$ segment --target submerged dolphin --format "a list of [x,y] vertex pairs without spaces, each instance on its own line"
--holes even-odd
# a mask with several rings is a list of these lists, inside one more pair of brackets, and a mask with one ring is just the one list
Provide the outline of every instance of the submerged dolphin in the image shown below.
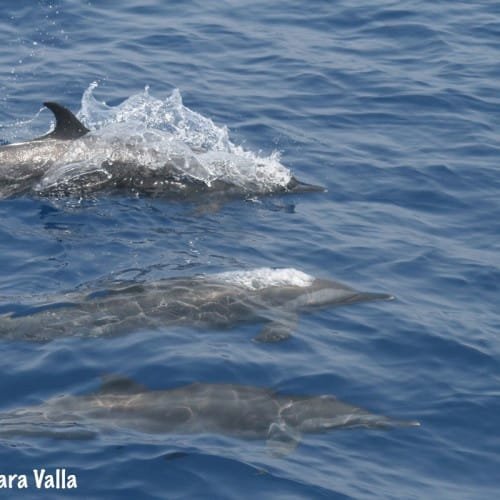
[[301,433],[315,433],[337,428],[387,428],[395,426],[419,426],[418,422],[394,420],[339,401],[331,396],[280,395],[268,389],[241,385],[197,383],[167,390],[151,390],[126,378],[113,376],[105,381],[99,391],[88,395],[55,397],[39,405],[0,413],[0,437],[9,438],[17,436],[43,436],[68,439],[91,438],[104,431],[115,430],[130,430],[153,434],[195,434],[212,433],[244,438],[267,439],[272,451],[282,454],[293,450],[300,438]]
[[[178,153],[167,154],[164,158],[161,152],[147,146],[142,139],[134,138],[130,141],[116,137],[102,139],[93,134],[66,108],[54,102],[46,102],[43,104],[54,113],[56,124],[54,130],[44,136],[28,141],[0,146],[0,198],[28,193],[84,195],[97,191],[126,189],[130,192],[179,198],[188,198],[202,194],[223,193],[227,197],[244,194],[264,194],[268,192],[293,192],[324,191],[324,188],[303,183],[291,176],[285,185],[272,186],[266,191],[261,192],[251,185],[245,187],[233,185],[229,182],[215,179],[208,183],[189,173],[203,171],[203,167],[196,158],[196,152],[184,144]],[[154,168],[147,168],[150,162],[154,162]]]
[[263,322],[264,326],[256,339],[269,342],[286,339],[296,325],[298,313],[316,308],[325,308],[358,302],[392,299],[388,294],[360,292],[338,282],[317,278],[295,269],[281,269],[259,268],[257,269],[183,278],[171,278],[150,282],[127,284],[114,284],[105,289],[95,290],[88,294],[72,293],[47,297],[42,305],[25,309],[22,313],[0,316],[0,338],[35,340],[43,341],[69,335],[92,336],[120,334],[146,328],[159,328],[178,325],[191,325],[197,327],[229,327],[240,322]]

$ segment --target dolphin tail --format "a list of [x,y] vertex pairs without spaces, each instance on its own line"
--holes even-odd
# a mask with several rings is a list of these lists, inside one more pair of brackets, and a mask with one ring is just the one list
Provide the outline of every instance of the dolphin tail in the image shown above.
[[27,409],[23,411],[15,411],[0,414],[0,440],[17,438],[22,437],[42,437],[66,440],[66,439],[83,440],[93,439],[97,437],[98,432],[74,422],[50,422],[46,421],[42,411],[29,412]]

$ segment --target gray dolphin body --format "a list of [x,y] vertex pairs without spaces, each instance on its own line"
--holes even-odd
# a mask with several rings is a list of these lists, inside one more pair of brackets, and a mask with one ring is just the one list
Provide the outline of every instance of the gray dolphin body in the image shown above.
[[[102,149],[102,144],[69,110],[54,102],[43,103],[55,114],[56,125],[53,131],[34,140],[0,146],[0,199],[32,192],[52,195],[87,195],[99,191],[125,190],[129,192],[180,199],[198,198],[202,195],[218,194],[228,198],[237,196],[266,193],[252,192],[252,185],[246,189],[224,181],[216,180],[208,184],[194,176],[186,175],[186,168],[202,169],[195,157],[179,153],[164,157],[153,149],[149,151],[145,145],[112,138],[108,144],[107,152],[97,156],[94,163],[87,157],[93,150]],[[303,183],[292,177],[286,186],[276,185],[270,192],[295,192],[324,191],[324,188]],[[141,161],[145,156],[154,160],[155,168],[147,168]],[[60,169],[52,174],[51,169],[55,165],[62,167],[62,178]],[[70,163],[64,168],[65,160]]]
[[340,401],[331,396],[314,396],[280,395],[268,389],[242,385],[197,383],[168,390],[151,390],[126,378],[112,377],[103,383],[99,391],[88,395],[55,397],[39,405],[14,410],[0,414],[0,437],[9,438],[17,436],[39,436],[70,439],[91,438],[104,431],[131,430],[151,434],[195,434],[212,433],[251,439],[266,439],[274,452],[283,453],[291,451],[297,444],[302,433],[321,432],[338,428],[387,428],[395,426],[415,426],[420,424],[414,421],[393,420]]
[[47,171],[51,166],[69,150],[73,141],[86,135],[89,131],[69,110],[56,103],[48,102],[43,104],[52,111],[56,119],[56,125],[53,131],[41,137],[28,141],[0,146],[0,198],[24,193],[31,190],[33,186]]
[[325,308],[358,302],[391,299],[387,294],[360,292],[338,282],[315,278],[294,268],[284,269],[257,268],[252,270],[231,272],[185,278],[172,278],[151,282],[115,285],[87,293],[71,293],[46,297],[43,304],[29,308],[22,313],[0,316],[0,338],[45,341],[64,336],[96,336],[121,334],[142,329],[155,329],[179,325],[187,325],[197,327],[227,328],[241,322],[262,322],[264,326],[256,339],[269,342],[287,339],[296,325],[298,314],[316,308]]

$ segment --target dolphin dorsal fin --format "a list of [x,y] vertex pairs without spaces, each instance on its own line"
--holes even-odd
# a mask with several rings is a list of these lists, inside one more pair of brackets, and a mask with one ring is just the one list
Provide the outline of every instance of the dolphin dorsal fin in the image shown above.
[[109,393],[132,394],[143,392],[149,389],[145,386],[134,381],[127,377],[118,375],[107,375],[102,377],[102,381],[101,386],[98,392],[102,394],[103,393]]
[[56,120],[56,124],[54,130],[39,138],[37,140],[50,139],[56,139],[67,140],[76,139],[88,133],[89,131],[76,117],[71,111],[57,103],[53,102],[43,102],[44,105],[53,112]]

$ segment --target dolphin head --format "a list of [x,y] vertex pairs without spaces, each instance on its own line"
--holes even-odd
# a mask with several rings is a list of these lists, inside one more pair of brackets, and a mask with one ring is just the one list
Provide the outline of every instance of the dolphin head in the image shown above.
[[389,295],[381,293],[367,293],[358,291],[346,285],[332,280],[316,278],[297,269],[291,268],[258,268],[251,270],[220,273],[214,276],[215,280],[238,286],[252,294],[257,295],[267,306],[284,308],[289,310],[298,311],[372,300],[387,300],[393,298]]
[[285,189],[285,191],[295,193],[319,192],[327,192],[326,188],[316,185],[305,183],[299,180],[292,176]]
[[395,420],[384,416],[371,413],[365,410],[338,400],[332,396],[307,397],[293,398],[291,402],[283,407],[279,416],[290,426],[302,432],[319,432],[337,428],[352,428],[359,427],[383,429],[398,426],[418,426],[419,422],[413,421]]
[[308,286],[298,287],[294,287],[292,295],[285,305],[290,309],[299,310],[306,310],[359,302],[375,300],[389,300],[393,298],[390,294],[361,292],[343,284],[331,280],[315,278]]

